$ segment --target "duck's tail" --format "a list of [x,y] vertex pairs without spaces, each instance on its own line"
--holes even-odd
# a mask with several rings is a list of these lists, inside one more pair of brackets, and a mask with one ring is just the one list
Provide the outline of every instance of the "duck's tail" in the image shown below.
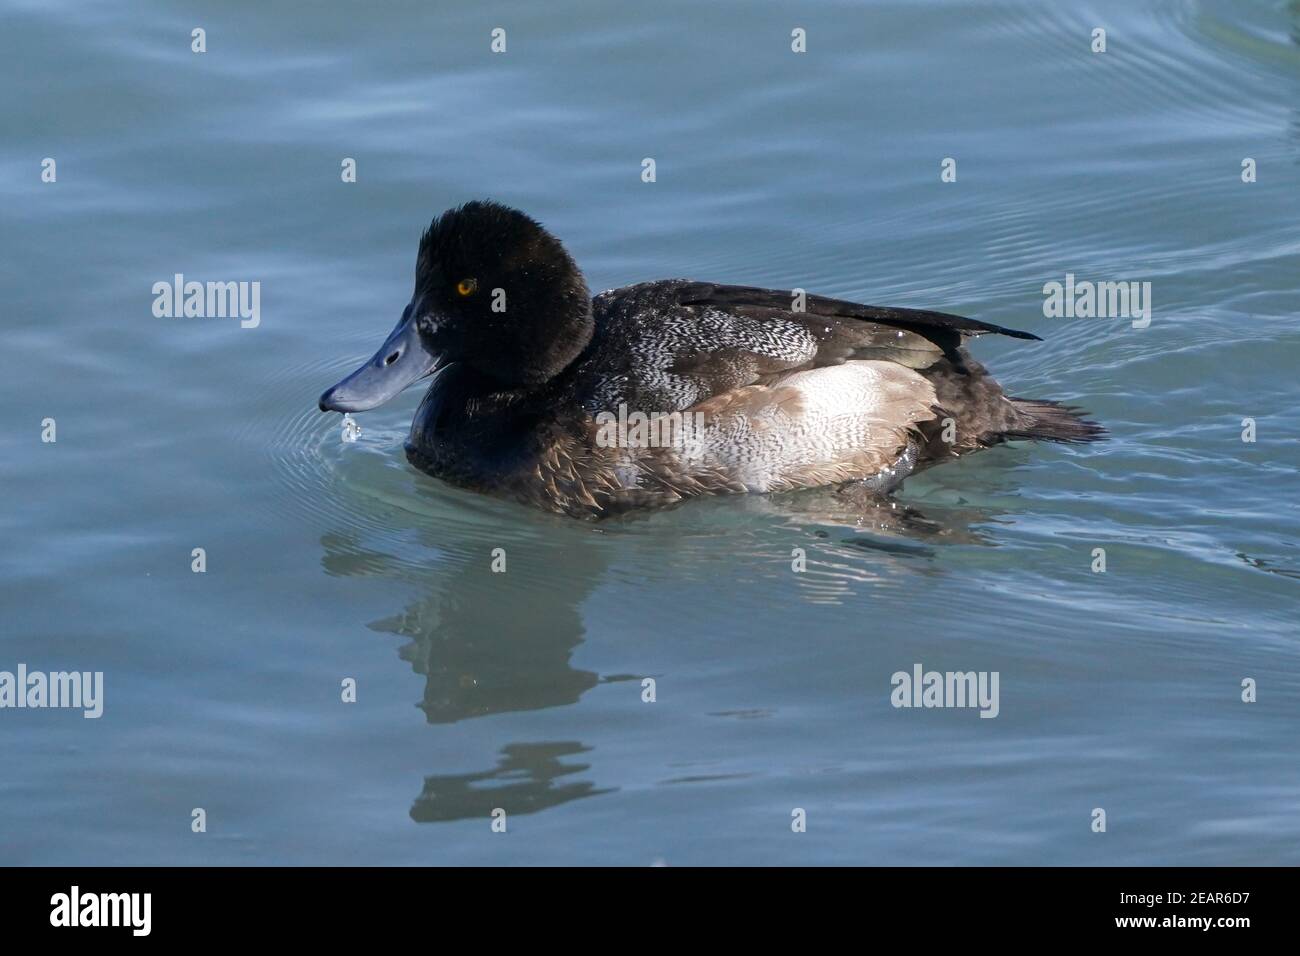
[[1017,414],[1013,426],[1002,433],[1004,438],[1012,439],[1019,438],[1063,442],[1092,442],[1104,439],[1107,433],[1104,427],[1083,417],[1087,412],[1079,408],[1048,400],[1009,398]]

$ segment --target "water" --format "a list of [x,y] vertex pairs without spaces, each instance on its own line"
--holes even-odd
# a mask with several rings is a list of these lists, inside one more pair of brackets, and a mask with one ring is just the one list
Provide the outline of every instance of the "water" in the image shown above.
[[[90,2],[7,2],[0,31],[4,428],[1,668],[103,670],[104,717],[65,711],[0,711],[0,861],[8,863],[1294,863],[1300,861],[1299,424],[1300,6],[1262,2],[821,4],[475,4],[137,4],[129,13]],[[417,235],[437,210],[482,195],[523,207],[565,239],[595,289],[676,274],[958,312],[1042,334],[1044,343],[981,339],[974,351],[1014,393],[1084,403],[1113,433],[1103,446],[1001,448],[908,481],[901,511],[861,523],[827,495],[717,500],[593,528],[452,489],[411,471],[399,449],[419,394],[357,417],[363,433],[351,444],[315,398],[380,343],[408,299]],[[890,707],[890,675],[914,666],[1000,672],[1000,715]],[[1044,318],[1042,286],[1065,277],[1152,282],[1153,320]],[[151,286],[174,277],[261,283],[260,320],[155,318]],[[490,29],[507,28],[507,53],[489,53]],[[808,53],[790,52],[792,28],[807,29]],[[1108,29],[1106,54],[1088,51],[1096,26]],[[40,182],[42,158],[57,160],[57,183]],[[957,159],[957,182],[939,181],[943,158]],[[507,810],[507,834],[490,832],[495,807]],[[1242,679],[1258,681],[1258,702],[1242,703]],[[357,160],[357,183],[340,181],[343,158]],[[791,833],[792,809],[807,811],[807,833]],[[191,29],[202,26],[208,52],[191,53]],[[193,809],[207,811],[207,833],[190,832]],[[1241,182],[1243,158],[1257,161],[1258,182]],[[656,159],[657,182],[640,181],[643,158]],[[807,572],[791,572],[792,548],[806,550]],[[56,419],[57,443],[40,441],[44,418]]]

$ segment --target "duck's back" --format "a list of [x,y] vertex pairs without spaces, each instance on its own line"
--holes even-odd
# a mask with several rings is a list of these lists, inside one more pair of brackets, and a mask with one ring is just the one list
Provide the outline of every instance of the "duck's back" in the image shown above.
[[[630,421],[637,412],[653,421],[679,416],[678,442],[665,446],[661,429],[621,427],[615,435],[635,469],[623,468],[623,474],[640,474],[641,485],[665,483],[691,493],[719,490],[774,491],[868,479],[885,490],[922,463],[986,443],[1015,416],[1015,408],[991,379],[960,349],[965,336],[997,331],[1027,339],[1033,336],[942,313],[872,307],[802,294],[669,279],[608,291],[595,297],[596,338],[574,372],[575,398],[591,416]],[[960,438],[932,449],[935,427],[945,415],[936,386],[958,405],[965,391],[978,394],[979,409],[958,409],[971,427]]]

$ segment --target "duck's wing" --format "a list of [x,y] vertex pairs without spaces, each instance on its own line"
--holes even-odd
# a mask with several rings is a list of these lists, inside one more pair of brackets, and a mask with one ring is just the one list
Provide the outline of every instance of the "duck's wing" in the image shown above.
[[790,373],[862,360],[893,363],[914,370],[928,368],[945,357],[956,360],[961,343],[968,337],[992,332],[1023,339],[1038,339],[1032,334],[942,312],[872,306],[803,293],[684,280],[664,280],[604,292],[594,299],[598,338],[589,360],[585,398],[589,408],[613,409],[622,403],[632,410],[668,412],[684,410],[706,400],[751,385],[772,384]]
[[786,291],[689,281],[683,283],[676,296],[682,305],[719,309],[738,315],[769,316],[774,313],[814,320],[831,319],[847,325],[851,337],[863,335],[863,323],[912,332],[943,348],[957,348],[966,337],[990,333],[1031,340],[1041,340],[1036,335],[949,313],[907,308],[872,306],[790,290]]

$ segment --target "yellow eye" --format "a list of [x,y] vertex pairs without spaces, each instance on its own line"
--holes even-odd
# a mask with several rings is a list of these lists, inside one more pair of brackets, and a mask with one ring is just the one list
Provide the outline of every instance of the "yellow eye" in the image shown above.
[[461,297],[470,296],[477,288],[477,280],[472,278],[466,278],[457,283],[456,290]]

